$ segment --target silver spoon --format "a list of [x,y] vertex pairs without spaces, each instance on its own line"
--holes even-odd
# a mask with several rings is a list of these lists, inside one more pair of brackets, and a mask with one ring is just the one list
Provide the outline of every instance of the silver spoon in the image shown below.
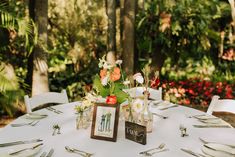
[[94,154],[90,153],[80,150],[73,148],[68,147],[70,146],[65,146],[65,148],[68,152],[77,153],[85,157],[90,157]]

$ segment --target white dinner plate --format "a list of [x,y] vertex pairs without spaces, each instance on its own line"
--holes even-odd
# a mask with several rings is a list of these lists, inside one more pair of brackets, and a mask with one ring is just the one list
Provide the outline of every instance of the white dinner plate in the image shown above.
[[235,155],[235,148],[233,148],[229,146],[223,144],[215,143],[206,143],[208,144],[204,144],[202,148],[202,151],[206,154],[210,155],[214,157],[234,157]]

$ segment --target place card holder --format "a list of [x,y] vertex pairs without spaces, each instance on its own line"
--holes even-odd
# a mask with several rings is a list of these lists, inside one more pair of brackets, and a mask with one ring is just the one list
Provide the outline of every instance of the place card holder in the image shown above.
[[144,145],[146,144],[147,131],[146,126],[144,126],[134,123],[127,121],[125,121],[125,138]]

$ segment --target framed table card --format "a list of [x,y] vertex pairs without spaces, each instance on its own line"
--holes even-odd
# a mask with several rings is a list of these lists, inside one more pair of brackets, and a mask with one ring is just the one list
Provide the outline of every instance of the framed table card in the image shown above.
[[93,118],[92,123],[91,134],[91,138],[102,140],[104,140],[116,142],[117,136],[118,127],[119,113],[119,105],[115,104],[114,105],[109,104],[97,103],[94,107]]
[[146,127],[138,124],[126,121],[125,124],[125,138],[144,145],[146,144],[146,138],[147,132]]

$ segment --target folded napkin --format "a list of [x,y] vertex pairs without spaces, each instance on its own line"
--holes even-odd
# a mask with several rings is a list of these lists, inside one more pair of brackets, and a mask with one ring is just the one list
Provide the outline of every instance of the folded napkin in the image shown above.
[[203,128],[211,128],[209,127],[213,128],[214,126],[214,128],[218,127],[216,128],[221,127],[230,128],[231,126],[230,124],[226,122],[219,118],[212,115],[206,115],[206,114],[204,115],[192,116],[197,119],[201,122],[205,124],[193,125],[194,127]]
[[35,113],[31,112],[33,113],[29,113],[24,116],[26,119],[42,119],[47,117],[48,115],[47,114],[43,114]]
[[193,117],[200,120],[208,120],[219,119],[219,118],[212,115],[204,114],[200,114],[202,115],[195,115],[191,117]]
[[205,154],[210,155],[214,157],[234,157],[235,155],[235,148],[229,146],[224,144],[214,143],[206,143],[208,144],[204,144],[202,148],[202,150]]
[[20,145],[16,147],[12,148],[11,148],[8,150],[3,152],[3,150],[0,154],[0,157],[14,157],[12,156],[17,157],[32,157],[37,155],[43,147],[44,146],[40,146],[34,149],[27,149],[16,154],[12,155],[9,154],[26,148],[30,148],[35,145],[29,144],[31,145],[29,145]]
[[199,128],[232,128],[229,124],[225,123],[226,124],[204,124],[200,125],[202,124],[197,125],[193,125],[194,127]]
[[199,119],[200,122],[208,124],[226,124],[222,119],[218,118],[213,118],[215,119]]
[[168,101],[162,101],[159,103],[152,103],[155,104],[151,106],[160,110],[163,110],[174,107],[175,107],[179,106]]

